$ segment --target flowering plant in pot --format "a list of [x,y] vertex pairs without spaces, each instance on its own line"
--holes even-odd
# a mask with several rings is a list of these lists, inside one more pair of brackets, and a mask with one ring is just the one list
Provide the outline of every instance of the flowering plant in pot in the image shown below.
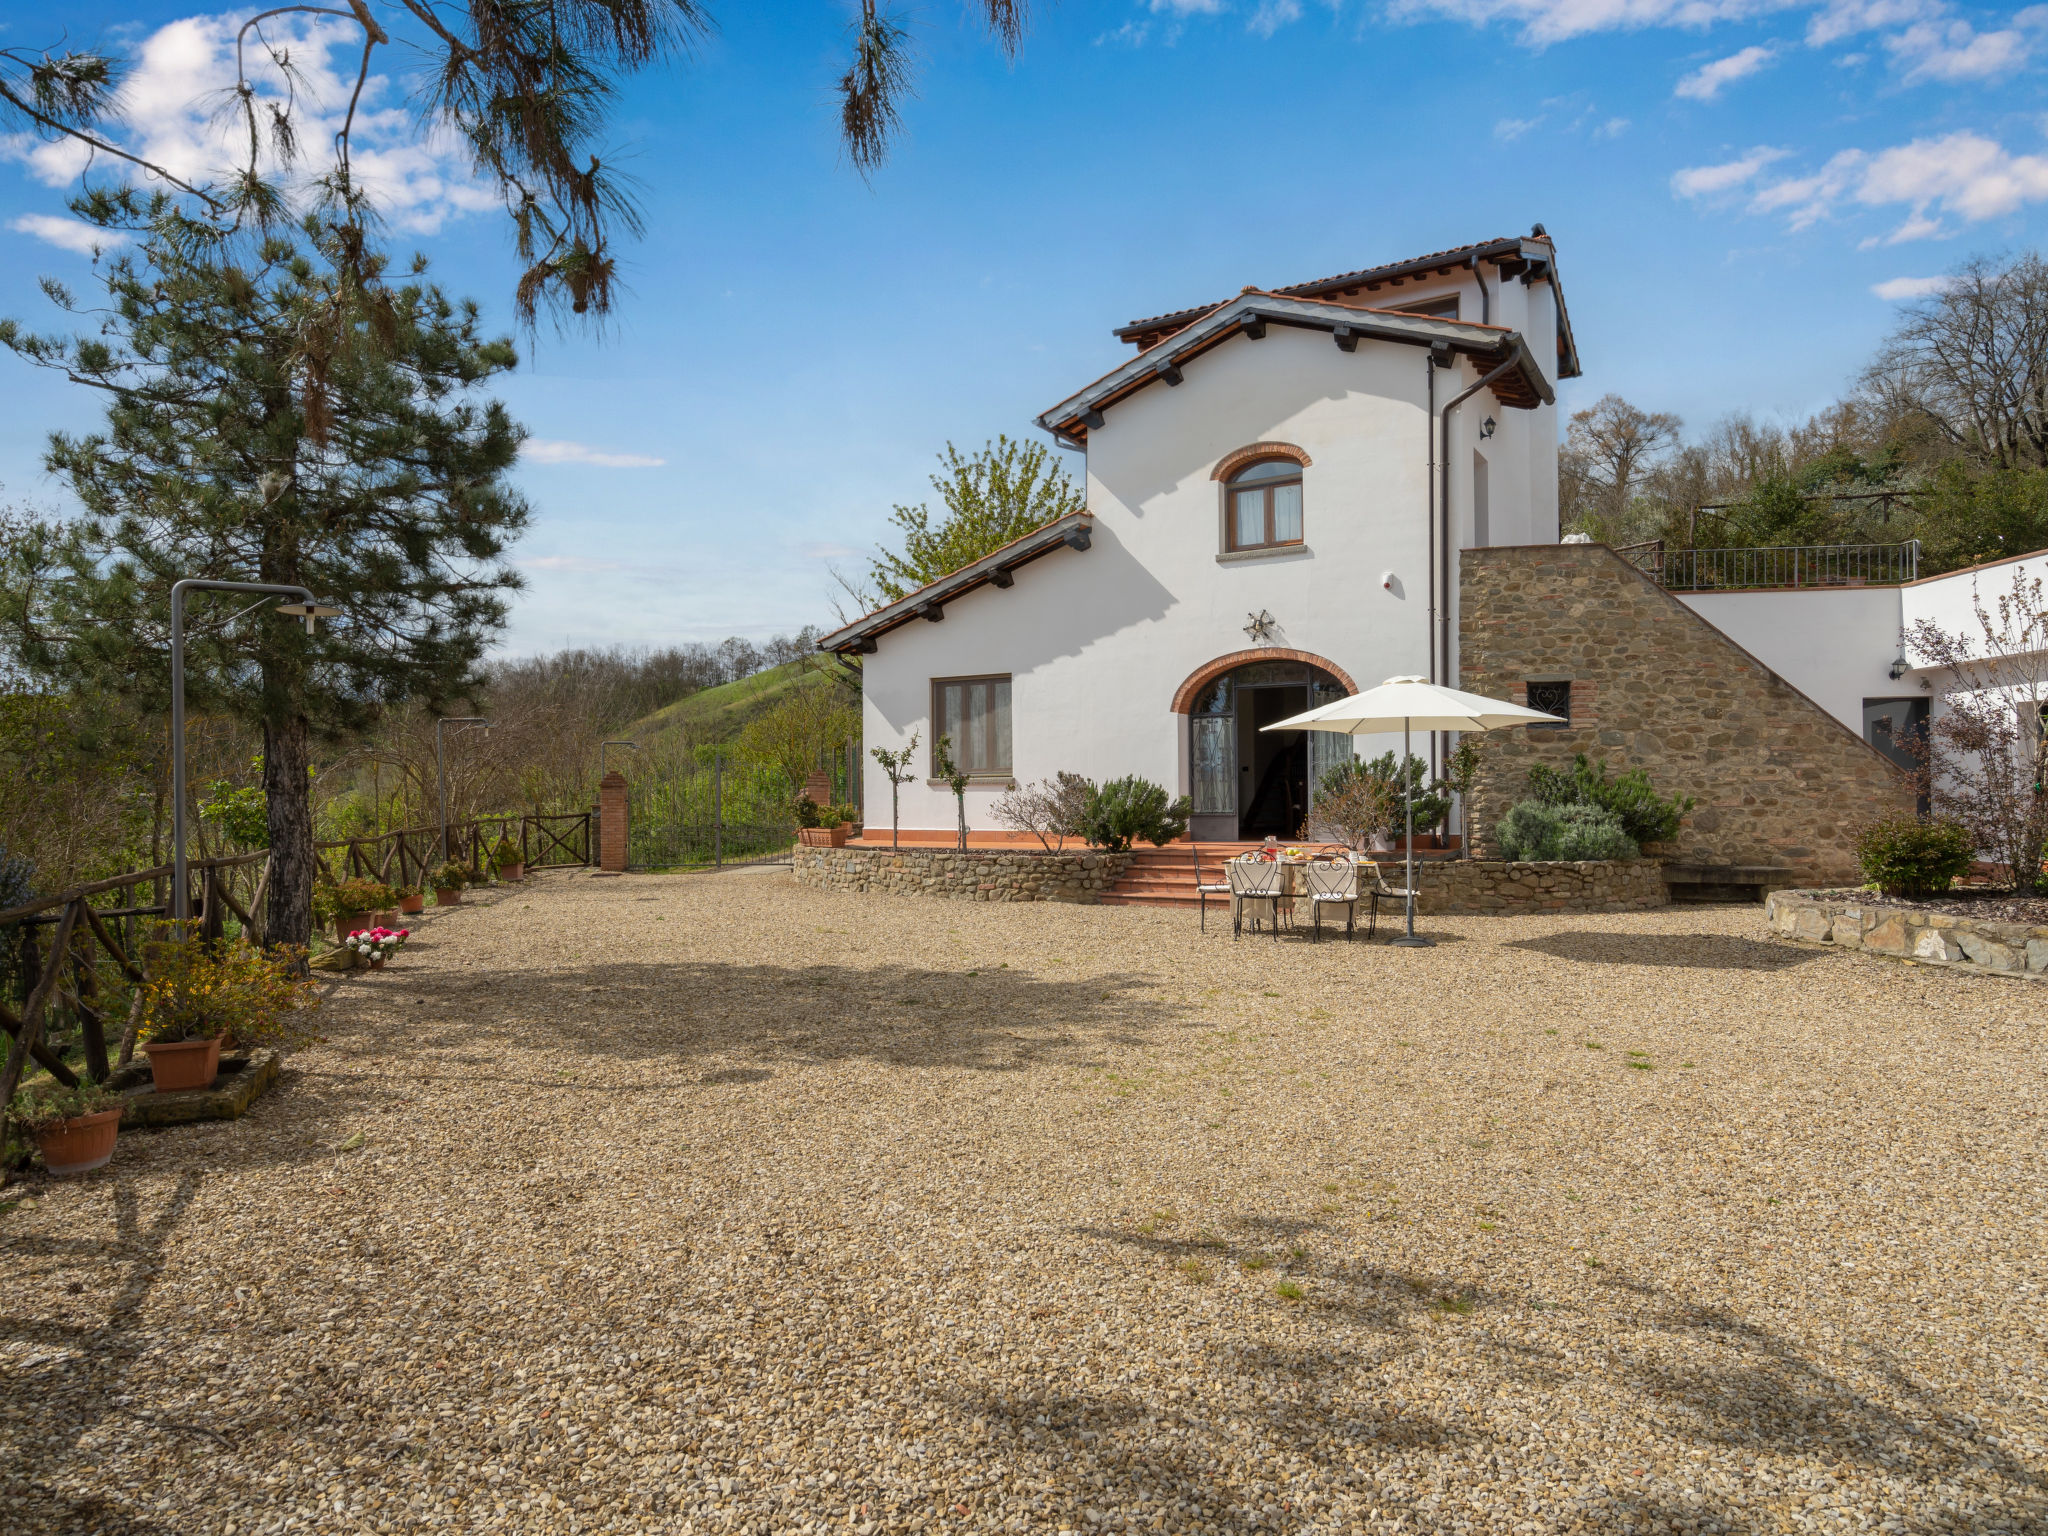
[[347,937],[344,945],[374,969],[380,969],[391,955],[395,954],[409,937],[409,930],[380,927],[354,932]]
[[211,944],[201,939],[151,945],[147,955],[148,981],[141,990],[138,1032],[158,1092],[210,1087],[218,1072],[221,1049],[228,1041],[245,1047],[274,1042],[287,1046],[309,1037],[297,1020],[302,1008],[311,1006],[313,981],[302,973],[299,952],[285,949],[269,953],[240,944]]
[[450,860],[431,872],[428,879],[435,892],[436,905],[443,906],[458,904],[461,900],[463,888],[470,883],[470,872],[458,862]]
[[500,879],[510,881],[522,879],[524,871],[524,860],[520,851],[510,840],[508,836],[501,834],[492,851],[492,862]]
[[416,915],[424,911],[424,892],[419,886],[402,885],[395,888],[397,895],[397,908],[400,915]]
[[105,1165],[113,1155],[124,1104],[122,1095],[88,1080],[71,1089],[47,1078],[19,1089],[8,1107],[7,1119],[37,1143],[49,1172],[61,1175],[80,1174]]

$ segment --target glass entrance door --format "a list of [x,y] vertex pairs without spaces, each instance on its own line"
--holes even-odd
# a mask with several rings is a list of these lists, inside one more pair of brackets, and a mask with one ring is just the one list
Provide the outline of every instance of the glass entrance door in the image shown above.
[[1189,715],[1191,837],[1199,842],[1298,836],[1312,804],[1314,790],[1328,770],[1352,751],[1348,738],[1324,732],[1263,733],[1260,727],[1343,697],[1343,687],[1323,669],[1296,662],[1266,662],[1239,668],[1215,680],[1199,697]]

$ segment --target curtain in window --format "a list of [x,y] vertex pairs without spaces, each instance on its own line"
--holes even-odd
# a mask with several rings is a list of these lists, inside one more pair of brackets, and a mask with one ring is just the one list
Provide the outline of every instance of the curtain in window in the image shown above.
[[936,689],[938,717],[935,734],[949,737],[954,762],[965,772],[976,774],[1002,774],[1010,772],[1012,760],[1011,682],[1008,678],[940,683]]
[[1235,731],[1235,719],[1231,716],[1194,717],[1191,721],[1191,745],[1194,812],[1198,814],[1227,814],[1235,811],[1232,743]]
[[1274,486],[1272,492],[1274,507],[1274,543],[1299,542],[1302,537],[1302,487],[1298,484]]
[[1236,521],[1235,544],[1241,549],[1265,544],[1265,490],[1252,489],[1235,492],[1235,517]]

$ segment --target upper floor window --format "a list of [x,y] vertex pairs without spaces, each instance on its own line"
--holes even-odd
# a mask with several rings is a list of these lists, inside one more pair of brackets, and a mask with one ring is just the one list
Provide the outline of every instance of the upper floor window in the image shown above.
[[1227,547],[1234,551],[1302,544],[1303,538],[1302,465],[1289,459],[1264,459],[1237,471],[1228,482]]

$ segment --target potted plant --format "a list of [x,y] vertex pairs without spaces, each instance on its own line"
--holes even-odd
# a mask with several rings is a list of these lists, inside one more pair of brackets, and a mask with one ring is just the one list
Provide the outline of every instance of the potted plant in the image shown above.
[[72,1089],[46,1078],[19,1090],[8,1108],[8,1118],[36,1142],[50,1173],[60,1175],[80,1174],[104,1166],[113,1155],[125,1101],[120,1094],[88,1080]]
[[424,894],[420,887],[409,885],[401,885],[395,888],[397,896],[397,910],[401,916],[419,915],[424,909]]
[[155,1092],[209,1088],[218,1074],[221,1049],[230,1041],[246,1047],[270,1040],[298,1039],[289,1020],[313,996],[311,979],[301,974],[302,953],[283,948],[271,953],[238,943],[225,944],[197,939],[151,945],[147,955],[148,982],[142,987],[137,1035],[150,1062]]
[[387,961],[409,938],[409,930],[378,927],[351,933],[345,942],[345,947],[352,951],[371,969],[382,969]]
[[434,888],[436,906],[451,906],[461,903],[463,889],[470,881],[469,871],[458,862],[451,860],[432,871],[429,876],[429,883]]
[[362,877],[353,877],[317,891],[315,899],[316,916],[333,919],[336,941],[343,940],[349,932],[367,926],[375,920],[373,914],[395,905],[395,893],[382,883]]
[[524,877],[524,861],[519,849],[502,833],[492,852],[492,861],[501,880],[516,881]]

